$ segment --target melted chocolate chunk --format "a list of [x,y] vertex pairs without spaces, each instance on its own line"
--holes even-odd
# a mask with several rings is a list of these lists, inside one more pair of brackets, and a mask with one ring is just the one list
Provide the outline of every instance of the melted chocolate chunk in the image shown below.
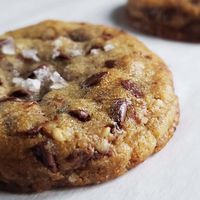
[[128,104],[126,100],[124,99],[118,99],[114,101],[111,107],[111,117],[117,124],[119,128],[121,128],[123,124],[124,120],[125,121],[127,110]]
[[77,30],[73,30],[70,34],[69,32],[69,37],[74,41],[79,42],[83,42],[87,41],[91,39],[91,37],[88,32],[87,32],[83,29],[75,29]]
[[90,121],[91,119],[91,118],[88,112],[80,109],[76,110],[70,110],[69,113],[72,117],[77,118],[79,120],[83,122]]
[[129,80],[122,80],[121,83],[123,88],[131,92],[131,94],[137,98],[141,98],[145,96],[144,95],[140,89],[139,89],[137,85]]
[[98,85],[108,72],[101,72],[97,73],[93,75],[88,78],[82,83],[82,87],[85,88],[94,86]]
[[56,161],[55,156],[55,152],[53,143],[48,140],[43,142],[42,142],[38,144],[32,148],[32,151],[37,160],[39,161],[46,167],[54,173],[56,173],[58,170]]
[[21,99],[26,99],[31,97],[31,93],[25,90],[21,89],[17,90],[16,90],[10,93],[9,96],[12,97],[18,98]]
[[200,0],[190,0],[191,3],[197,5],[199,4],[200,6]]
[[62,61],[70,61],[70,57],[69,56],[62,53],[59,54],[59,55],[55,57],[55,60]]
[[18,135],[21,136],[33,138],[34,137],[41,133],[43,133],[42,127],[43,128],[42,126],[37,126],[33,128],[26,131],[21,132],[17,132]]
[[85,167],[87,163],[93,156],[93,152],[90,150],[75,150],[74,152],[69,155],[66,159],[66,161],[71,163],[75,169],[81,168]]
[[117,61],[115,60],[109,60],[105,61],[105,66],[108,68],[113,68],[117,66]]

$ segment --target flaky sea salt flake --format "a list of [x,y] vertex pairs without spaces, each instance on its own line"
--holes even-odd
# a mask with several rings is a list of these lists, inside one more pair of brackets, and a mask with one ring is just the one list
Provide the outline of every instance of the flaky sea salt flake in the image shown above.
[[103,50],[107,52],[113,50],[115,48],[113,44],[106,44],[103,48],[105,49]]
[[21,53],[23,57],[27,59],[31,59],[37,62],[41,61],[40,60],[38,56],[37,57],[37,53],[38,53],[36,49],[24,49],[24,51],[23,49]]
[[0,40],[0,44],[1,52],[6,55],[15,55],[16,51],[15,53],[15,46],[14,41],[12,37],[10,37],[4,40]]

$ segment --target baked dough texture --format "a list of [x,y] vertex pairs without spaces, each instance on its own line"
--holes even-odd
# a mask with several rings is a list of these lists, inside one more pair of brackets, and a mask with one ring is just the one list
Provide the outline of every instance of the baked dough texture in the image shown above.
[[36,192],[60,187],[75,186],[81,186],[100,183],[112,179],[121,175],[131,168],[144,161],[147,157],[163,148],[172,136],[178,122],[179,114],[178,100],[174,92],[172,77],[171,73],[162,60],[148,49],[138,40],[122,31],[105,26],[82,23],[71,23],[49,20],[35,25],[6,33],[0,36],[0,141],[0,175],[1,185],[10,191],[14,190],[20,192]]

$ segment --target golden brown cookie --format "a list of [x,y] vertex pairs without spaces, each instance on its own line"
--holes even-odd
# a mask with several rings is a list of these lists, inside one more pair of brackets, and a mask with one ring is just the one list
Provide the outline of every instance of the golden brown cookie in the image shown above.
[[200,42],[200,0],[128,0],[128,4],[127,7],[129,15],[131,18],[131,25],[138,30],[143,32],[152,34],[157,36],[171,39],[187,41],[194,42]]
[[146,48],[143,44],[133,37],[121,31],[112,28],[82,23],[67,23],[59,21],[45,21],[36,25],[10,32],[0,36],[0,78],[1,82],[0,91],[0,179],[4,186],[10,190],[14,188],[18,191],[41,191],[57,187],[78,186],[100,183],[117,177],[144,160],[152,154],[162,148],[172,136],[178,122],[179,112],[178,101],[174,91],[171,73],[161,59]]

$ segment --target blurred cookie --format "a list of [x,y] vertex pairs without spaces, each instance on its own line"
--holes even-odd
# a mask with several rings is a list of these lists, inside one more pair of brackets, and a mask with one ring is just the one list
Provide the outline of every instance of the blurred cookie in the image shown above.
[[200,42],[200,0],[129,0],[127,7],[129,15],[131,19],[131,23],[137,30],[154,35],[161,37],[177,40],[187,41],[194,42]]

